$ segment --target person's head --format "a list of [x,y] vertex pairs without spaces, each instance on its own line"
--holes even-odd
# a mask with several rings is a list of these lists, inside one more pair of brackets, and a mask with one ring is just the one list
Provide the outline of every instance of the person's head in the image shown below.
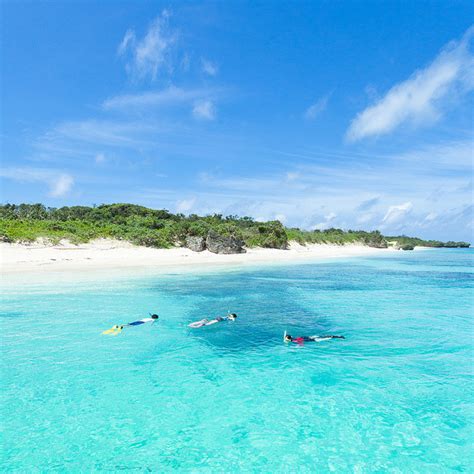
[[151,317],[153,319],[157,319],[160,317],[156,314],[152,314]]
[[229,319],[231,320],[235,320],[237,318],[237,314],[233,313],[230,313],[228,316]]
[[285,338],[285,342],[291,342],[293,339],[291,335],[287,334],[286,333],[284,340]]

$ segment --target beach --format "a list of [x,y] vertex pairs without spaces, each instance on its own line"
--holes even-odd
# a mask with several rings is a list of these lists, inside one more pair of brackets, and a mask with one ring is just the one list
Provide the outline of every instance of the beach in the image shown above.
[[134,245],[124,241],[108,239],[98,239],[87,243],[75,245],[66,240],[54,245],[39,240],[31,244],[1,243],[0,248],[1,267],[4,274],[28,272],[74,271],[95,270],[102,269],[107,270],[133,268],[153,268],[181,266],[245,265],[260,263],[297,262],[301,263],[305,261],[312,262],[316,260],[387,254],[396,251],[392,249],[379,249],[361,245],[332,245],[310,244],[303,246],[295,242],[290,243],[288,250],[253,248],[247,249],[246,253],[236,254],[215,254],[208,251],[197,252],[181,247],[169,249],[159,249]]

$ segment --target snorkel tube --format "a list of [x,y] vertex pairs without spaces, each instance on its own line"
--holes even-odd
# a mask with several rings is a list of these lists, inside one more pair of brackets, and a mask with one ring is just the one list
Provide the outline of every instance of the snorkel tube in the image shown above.
[[287,343],[286,338],[287,332],[285,329],[283,337],[283,342],[286,343]]

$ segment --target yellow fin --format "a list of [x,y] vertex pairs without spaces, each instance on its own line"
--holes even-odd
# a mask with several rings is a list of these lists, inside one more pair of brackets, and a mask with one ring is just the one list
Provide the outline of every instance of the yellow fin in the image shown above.
[[116,335],[121,332],[121,331],[123,328],[123,326],[119,326],[115,325],[113,327],[109,329],[102,332],[102,335]]

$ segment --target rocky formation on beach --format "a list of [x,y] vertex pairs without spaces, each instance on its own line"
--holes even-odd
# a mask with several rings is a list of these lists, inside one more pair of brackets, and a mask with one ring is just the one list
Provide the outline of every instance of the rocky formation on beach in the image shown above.
[[204,237],[198,236],[187,236],[185,240],[185,246],[189,249],[196,252],[200,252],[205,250],[206,248],[206,240]]
[[211,230],[208,234],[206,238],[199,236],[188,236],[185,240],[185,246],[191,250],[198,252],[204,251],[206,249],[213,253],[220,254],[235,254],[244,253],[247,251],[243,248],[244,242],[236,237],[228,236],[224,236],[216,232]]
[[235,237],[230,236],[230,237],[223,236],[214,231],[210,230],[208,234],[206,240],[206,246],[209,251],[214,253],[221,254],[226,254],[245,253],[246,251],[243,247],[244,243],[243,241]]
[[383,241],[371,241],[367,243],[368,246],[374,248],[378,248],[383,249],[388,248],[388,246],[387,242]]

